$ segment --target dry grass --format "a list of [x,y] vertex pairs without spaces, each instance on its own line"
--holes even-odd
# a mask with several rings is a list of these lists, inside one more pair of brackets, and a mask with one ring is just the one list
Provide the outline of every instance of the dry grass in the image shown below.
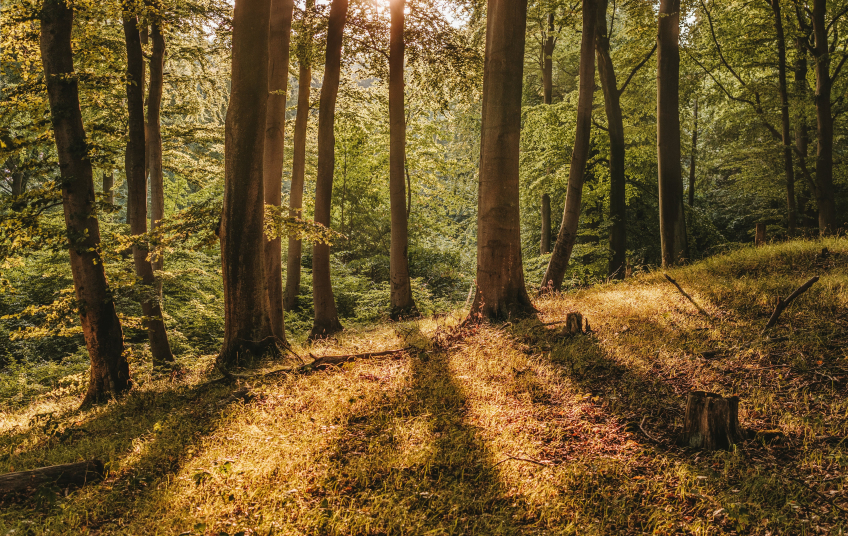
[[[671,273],[712,316],[707,320],[658,273],[538,301],[542,322],[558,321],[576,309],[588,317],[595,332],[589,336],[561,338],[556,327],[530,320],[497,326],[457,329],[461,314],[352,332],[313,353],[362,352],[413,345],[410,355],[364,361],[317,373],[255,380],[247,401],[232,397],[235,387],[203,384],[210,371],[210,357],[184,364],[188,372],[179,379],[143,373],[144,383],[120,402],[80,414],[74,411],[78,394],[71,388],[45,393],[24,407],[0,407],[0,472],[97,457],[110,462],[107,481],[74,491],[46,490],[1,505],[0,534],[238,534],[722,534],[842,534],[848,531],[848,445],[848,358],[848,240],[826,241],[833,256],[819,260],[822,243],[800,242],[734,252]],[[676,447],[685,393],[693,388],[741,396],[741,424],[752,431],[750,440],[732,452],[704,453]],[[777,295],[786,295],[813,274],[823,279],[787,310],[768,341],[758,336]]]

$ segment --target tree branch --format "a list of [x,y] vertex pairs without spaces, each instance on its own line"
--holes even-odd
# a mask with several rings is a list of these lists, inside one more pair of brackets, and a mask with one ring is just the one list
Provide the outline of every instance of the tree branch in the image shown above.
[[623,93],[633,77],[640,68],[645,65],[650,58],[656,50],[657,46],[656,41],[653,47],[646,57],[636,66],[634,68],[629,75],[626,80],[622,87],[618,90],[619,96]]

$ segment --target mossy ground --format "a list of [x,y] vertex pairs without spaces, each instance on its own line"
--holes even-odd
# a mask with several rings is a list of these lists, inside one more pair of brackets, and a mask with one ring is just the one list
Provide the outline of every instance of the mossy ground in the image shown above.
[[[81,376],[54,380],[55,388],[21,401],[8,400],[0,410],[0,473],[98,457],[109,463],[106,481],[71,491],[44,489],[0,506],[0,534],[408,534],[845,534],[848,528],[848,240],[836,239],[823,242],[794,242],[726,254],[669,272],[711,315],[703,316],[658,272],[537,301],[541,318],[500,325],[458,328],[463,313],[349,331],[333,342],[305,349],[317,355],[414,347],[407,355],[365,360],[310,374],[269,376],[246,383],[250,397],[231,396],[240,387],[204,383],[215,376],[210,355],[181,363],[184,373],[155,373],[139,364],[134,373],[140,384],[123,400],[85,412],[77,412]],[[694,388],[741,396],[741,423],[752,437],[732,452],[704,453],[676,446],[686,393]],[[759,335],[778,295],[785,296],[814,274],[822,280],[792,304],[768,338]],[[584,313],[594,330],[591,335],[563,338],[554,324],[572,310]],[[832,255],[817,255],[825,245]]]

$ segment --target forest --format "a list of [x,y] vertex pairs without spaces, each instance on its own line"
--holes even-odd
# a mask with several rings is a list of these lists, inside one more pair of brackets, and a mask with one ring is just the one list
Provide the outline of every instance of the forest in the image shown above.
[[0,0],[0,534],[347,535],[844,534],[848,529],[848,126],[848,0]]

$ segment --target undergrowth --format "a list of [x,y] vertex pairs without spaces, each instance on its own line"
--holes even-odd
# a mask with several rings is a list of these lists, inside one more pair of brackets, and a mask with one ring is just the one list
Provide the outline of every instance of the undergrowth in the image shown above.
[[[709,314],[703,315],[657,272],[538,300],[539,318],[503,324],[460,327],[464,311],[403,323],[385,323],[348,330],[337,339],[297,351],[319,355],[411,348],[399,356],[363,360],[311,374],[271,374],[234,386],[214,383],[213,356],[181,357],[178,371],[164,373],[148,368],[144,354],[132,358],[137,386],[124,399],[82,413],[76,410],[84,383],[84,363],[78,356],[35,375],[21,367],[2,376],[2,381],[37,384],[23,401],[5,400],[0,408],[0,473],[95,458],[107,462],[107,479],[76,490],[45,489],[5,501],[0,509],[0,534],[329,534],[338,535],[419,534],[844,534],[848,529],[848,394],[848,240],[835,239],[741,249],[668,272]],[[741,396],[740,418],[749,438],[730,452],[705,453],[677,446],[687,391],[698,389]],[[791,305],[767,337],[760,335],[778,296],[785,296],[814,274],[822,279]],[[556,323],[574,310],[585,314],[594,330],[586,336],[565,337]]]

